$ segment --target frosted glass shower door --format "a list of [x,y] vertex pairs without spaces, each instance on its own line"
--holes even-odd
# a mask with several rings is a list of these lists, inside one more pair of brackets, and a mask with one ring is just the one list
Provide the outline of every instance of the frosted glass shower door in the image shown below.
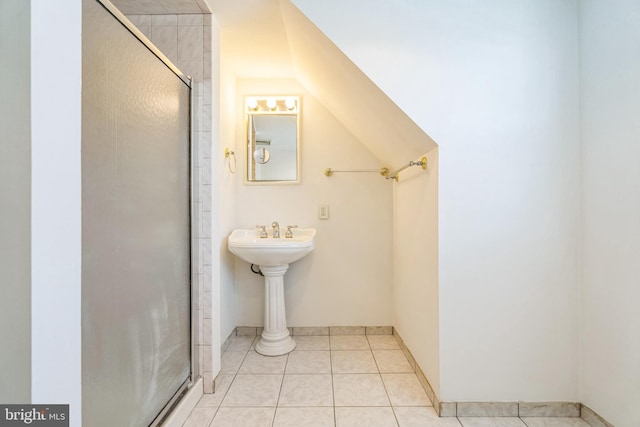
[[191,376],[190,276],[190,152],[189,148],[190,88],[96,0],[83,0],[82,135],[82,426],[148,426]]

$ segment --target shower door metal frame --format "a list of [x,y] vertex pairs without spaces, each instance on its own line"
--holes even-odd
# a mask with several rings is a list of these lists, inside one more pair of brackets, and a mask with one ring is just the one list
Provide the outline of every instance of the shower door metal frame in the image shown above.
[[200,368],[195,345],[196,341],[195,326],[198,319],[194,318],[193,304],[194,300],[193,277],[193,244],[194,240],[193,231],[194,212],[192,207],[194,186],[192,171],[194,159],[193,154],[193,119],[194,99],[192,78],[181,72],[133,23],[108,0],[95,0],[100,4],[167,67],[189,88],[190,99],[189,112],[189,142],[188,151],[190,160],[188,169],[189,179],[189,235],[190,239],[189,252],[189,267],[190,275],[189,279],[190,297],[189,311],[190,317],[190,375],[151,423],[150,427],[158,427],[188,389],[195,384],[200,375]]
[[191,89],[192,87],[192,83],[191,78],[185,75],[156,47],[153,44],[133,23],[108,0],[95,0],[99,3],[110,13],[124,26],[159,59]]

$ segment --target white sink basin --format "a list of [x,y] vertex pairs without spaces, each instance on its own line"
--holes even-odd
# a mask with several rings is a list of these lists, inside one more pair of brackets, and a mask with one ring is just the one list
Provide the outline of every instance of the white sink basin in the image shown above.
[[286,354],[293,350],[296,345],[287,328],[284,293],[284,276],[288,268],[289,264],[302,258],[314,249],[315,229],[303,229],[295,228],[293,232],[293,238],[286,238],[283,230],[281,238],[275,238],[270,234],[265,238],[260,238],[260,231],[256,229],[238,229],[233,231],[228,239],[228,247],[230,251],[243,260],[260,266],[260,273],[264,276],[265,290],[264,330],[259,341],[255,344],[255,350],[262,355],[275,356]]
[[280,238],[273,238],[271,234],[266,238],[260,238],[260,231],[256,229],[237,229],[232,232],[228,239],[228,247],[231,252],[245,261],[254,264],[262,266],[270,266],[287,265],[302,258],[314,249],[314,238],[316,233],[315,229],[309,228],[303,229],[297,228],[293,230],[293,238],[284,238],[284,229]]

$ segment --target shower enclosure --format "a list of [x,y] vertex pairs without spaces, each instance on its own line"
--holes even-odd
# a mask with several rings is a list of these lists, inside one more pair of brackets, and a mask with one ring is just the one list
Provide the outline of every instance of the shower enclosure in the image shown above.
[[190,83],[152,47],[141,42],[134,31],[115,18],[120,14],[106,1],[83,0],[82,133],[82,426],[147,426],[157,423],[161,415],[189,384],[192,378],[190,212]]

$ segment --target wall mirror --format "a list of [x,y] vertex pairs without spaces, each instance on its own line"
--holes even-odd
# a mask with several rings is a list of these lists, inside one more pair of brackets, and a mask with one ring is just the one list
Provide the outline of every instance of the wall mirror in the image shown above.
[[299,96],[250,96],[245,98],[246,124],[246,162],[247,168],[246,181],[250,183],[297,183],[300,179],[299,161],[300,153],[299,128]]

